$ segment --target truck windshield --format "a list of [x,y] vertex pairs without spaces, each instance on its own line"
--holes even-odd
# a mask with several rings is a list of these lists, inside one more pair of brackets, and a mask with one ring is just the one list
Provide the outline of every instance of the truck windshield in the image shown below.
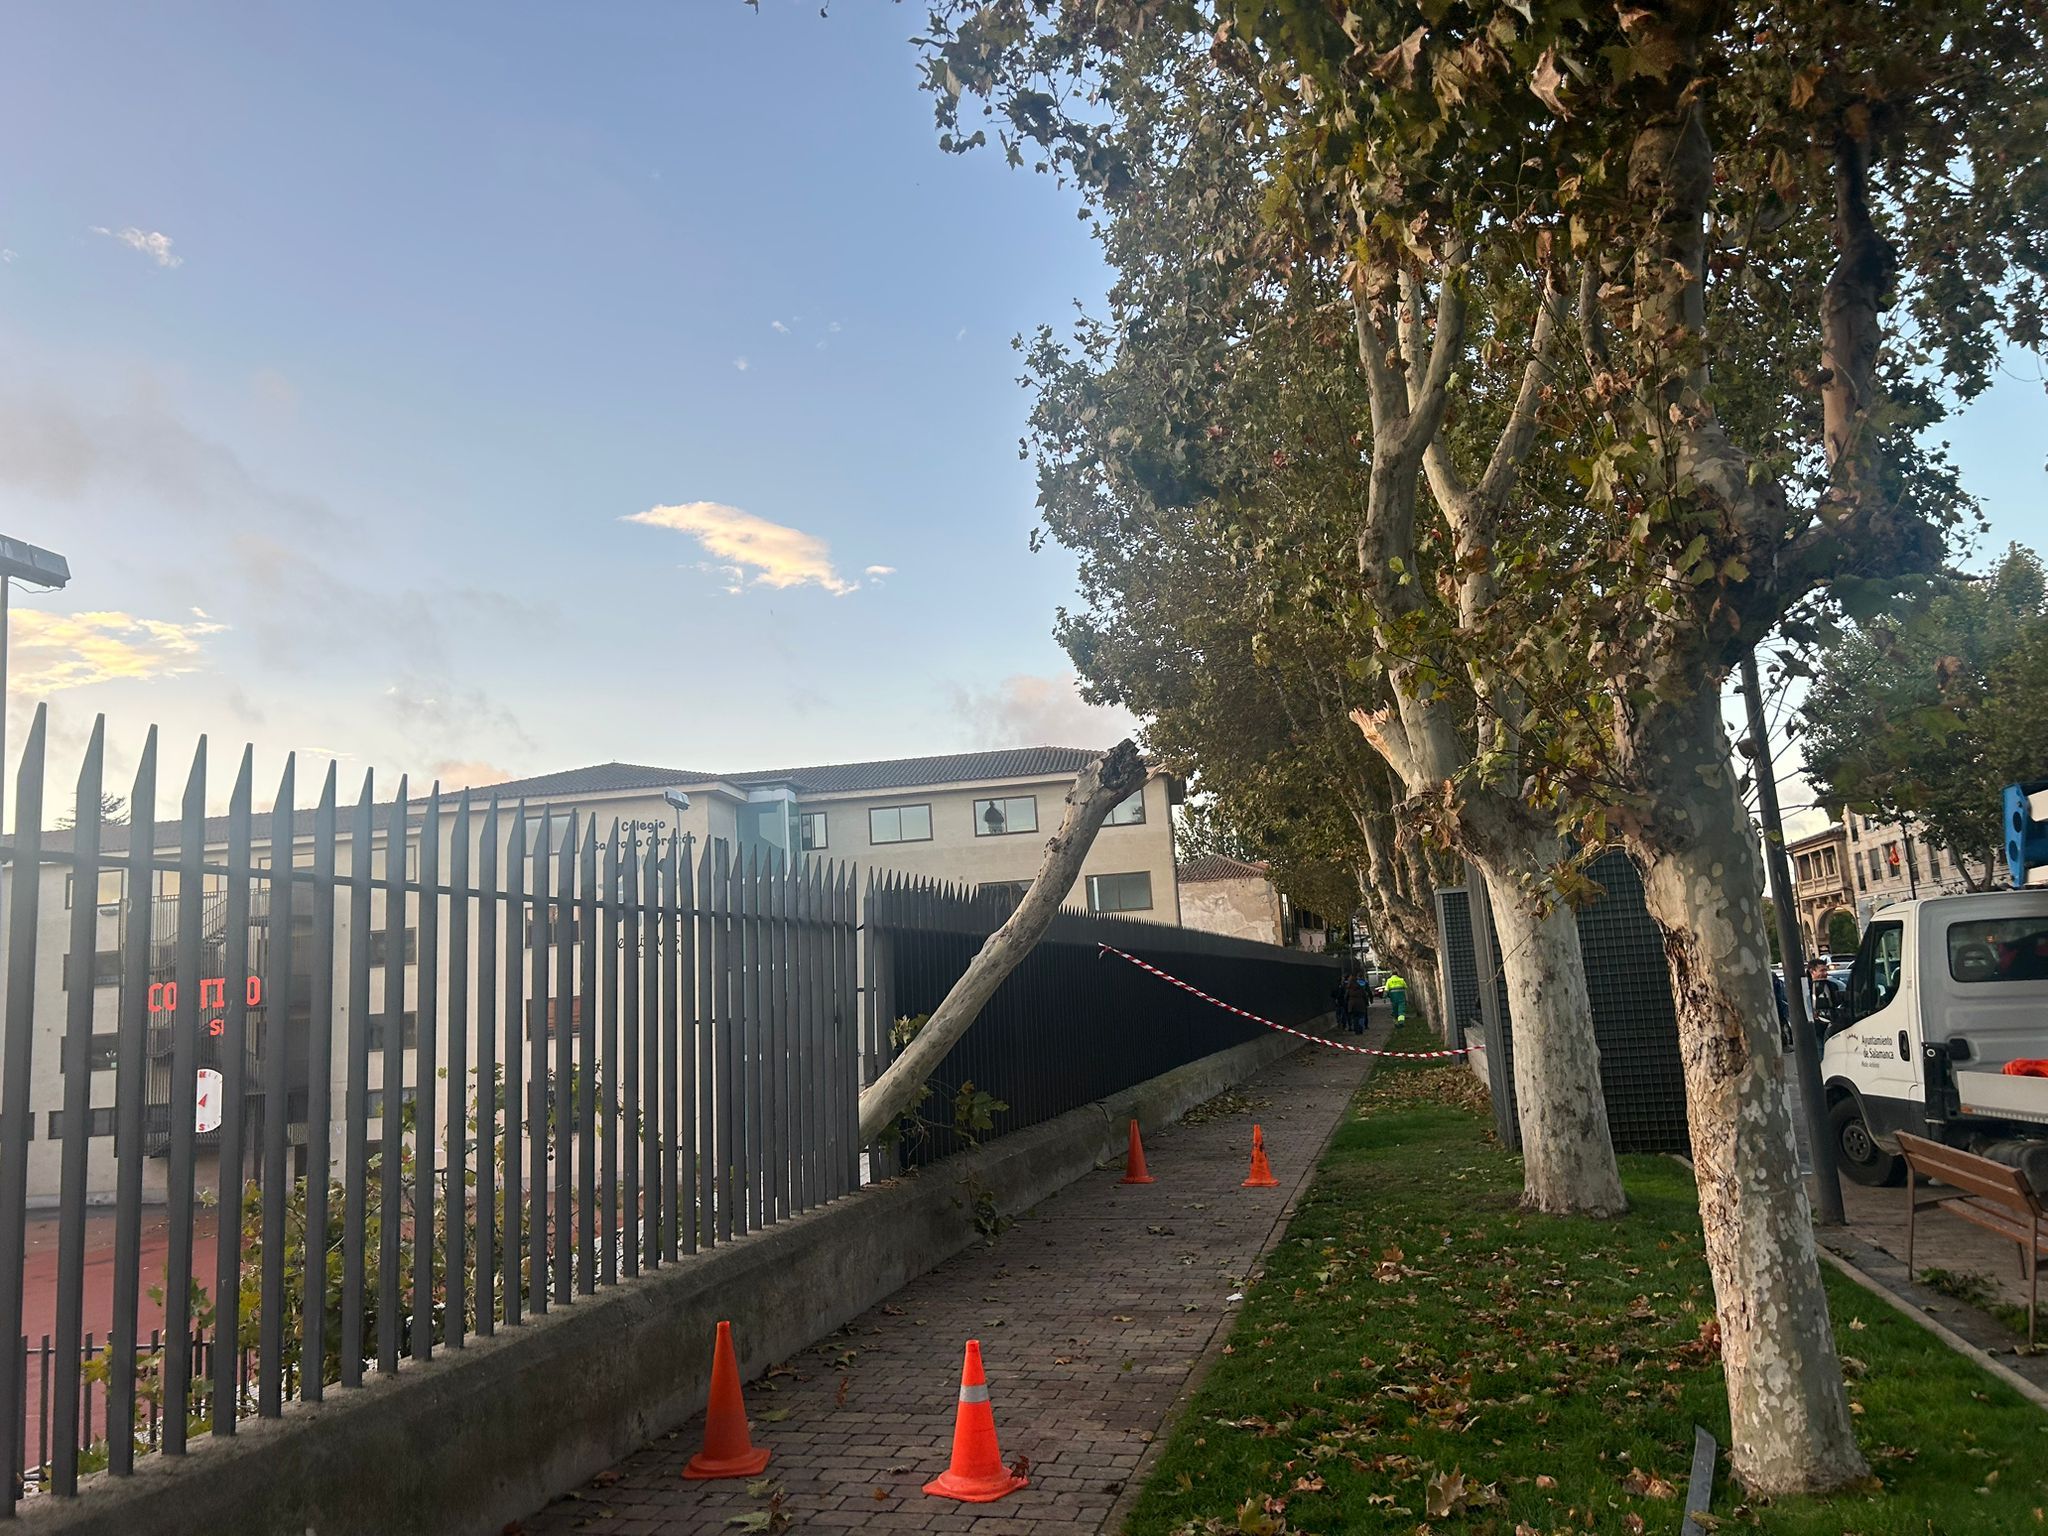
[[2033,915],[1954,922],[1947,929],[1948,972],[1953,980],[1960,983],[2030,980],[2048,980],[2048,919]]

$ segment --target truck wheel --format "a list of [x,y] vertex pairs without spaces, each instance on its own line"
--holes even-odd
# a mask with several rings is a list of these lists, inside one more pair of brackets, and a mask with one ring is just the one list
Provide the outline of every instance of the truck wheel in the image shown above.
[[1873,1138],[1854,1098],[1844,1097],[1832,1107],[1828,1120],[1835,1140],[1838,1168],[1848,1179],[1861,1185],[1879,1187],[1897,1185],[1904,1177],[1904,1164],[1901,1158],[1884,1150]]

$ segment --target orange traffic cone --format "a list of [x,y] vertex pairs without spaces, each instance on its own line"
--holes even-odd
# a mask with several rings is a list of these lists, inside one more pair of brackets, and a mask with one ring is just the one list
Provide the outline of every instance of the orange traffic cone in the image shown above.
[[729,1322],[721,1320],[718,1324],[703,1449],[689,1461],[682,1474],[687,1479],[711,1479],[758,1476],[772,1455],[768,1447],[752,1447]]
[[978,1341],[970,1340],[966,1344],[950,1467],[939,1477],[923,1486],[924,1493],[966,1502],[991,1503],[1026,1485],[1028,1479],[1007,1470],[1001,1456]]
[[1254,1124],[1250,1174],[1240,1187],[1275,1187],[1278,1183],[1271,1170],[1264,1151],[1261,1126]]
[[1129,1122],[1126,1174],[1119,1182],[1128,1185],[1150,1184],[1155,1181],[1147,1170],[1138,1121],[1133,1117]]

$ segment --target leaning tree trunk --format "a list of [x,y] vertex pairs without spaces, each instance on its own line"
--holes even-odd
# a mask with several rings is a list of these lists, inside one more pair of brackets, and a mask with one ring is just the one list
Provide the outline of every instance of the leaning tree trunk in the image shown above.
[[1646,793],[1653,812],[1627,834],[1642,869],[1648,909],[1662,932],[1671,973],[1706,1254],[1714,1285],[1731,1416],[1733,1469],[1752,1493],[1775,1495],[1835,1488],[1868,1474],[1853,1431],[1779,1064],[1781,1052],[1763,919],[1761,859],[1742,805],[1715,689],[1703,686],[1688,700],[1621,717],[1618,744],[1630,782]]
[[1065,797],[1066,810],[1059,828],[1049,841],[1038,873],[1009,919],[988,939],[909,1045],[859,1099],[859,1131],[862,1144],[872,1144],[903,1113],[919,1100],[926,1080],[972,1023],[1003,980],[1035,946],[1073,886],[1094,839],[1109,811],[1145,783],[1145,766],[1133,743],[1128,739],[1083,768]]
[[1522,1133],[1525,1207],[1549,1214],[1620,1215],[1627,1207],[1612,1142],[1581,946],[1574,912],[1551,893],[1547,900],[1535,873],[1556,866],[1563,853],[1554,835],[1534,829],[1515,807],[1503,808],[1506,825],[1484,839],[1474,856],[1486,879],[1497,946],[1508,990],[1514,1038],[1512,1057],[1517,1114]]

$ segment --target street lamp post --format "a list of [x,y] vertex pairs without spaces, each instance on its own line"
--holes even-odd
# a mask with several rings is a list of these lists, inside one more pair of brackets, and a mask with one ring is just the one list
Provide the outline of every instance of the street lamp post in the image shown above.
[[0,536],[0,829],[4,829],[4,815],[7,769],[6,753],[9,603],[12,580],[20,579],[44,591],[57,591],[69,583],[70,572],[67,560],[56,553],[10,537]]
[[1783,829],[1758,667],[1753,651],[1743,656],[1741,671],[1764,838],[1767,881],[1773,898],[1790,1024],[1794,1039],[1794,1065],[1809,1142],[1818,1222],[1839,1227],[1845,1220],[1831,1128],[1826,1117],[1820,1072],[1819,1042],[1806,1008],[1802,934],[1793,905],[1796,896],[1785,851]]

